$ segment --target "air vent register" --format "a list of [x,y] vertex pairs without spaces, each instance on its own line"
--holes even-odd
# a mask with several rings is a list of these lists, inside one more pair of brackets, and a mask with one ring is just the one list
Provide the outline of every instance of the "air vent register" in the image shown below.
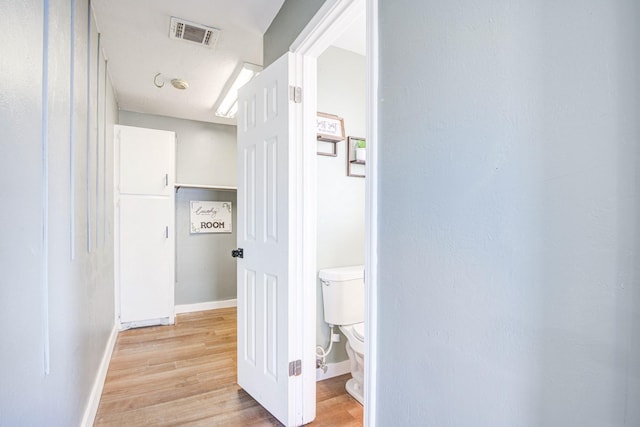
[[170,26],[170,38],[183,40],[211,48],[214,48],[217,42],[220,33],[219,29],[199,24],[175,17],[171,17]]

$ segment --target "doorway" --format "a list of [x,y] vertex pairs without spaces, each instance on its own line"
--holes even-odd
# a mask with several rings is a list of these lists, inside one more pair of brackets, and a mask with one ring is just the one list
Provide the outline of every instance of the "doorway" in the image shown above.
[[[317,175],[316,186],[317,203],[316,266],[318,271],[316,289],[316,338],[317,342],[316,357],[318,369],[316,378],[320,381],[341,374],[352,374],[354,379],[349,385],[350,395],[363,404],[362,383],[362,327],[364,323],[364,290],[361,284],[365,254],[365,220],[366,108],[365,14],[348,26],[338,40],[317,58],[317,101],[318,121],[329,120],[326,124],[339,123],[342,135],[336,136],[323,134],[317,143],[318,154],[316,158]],[[337,288],[322,284],[322,277],[332,276],[335,268],[346,268],[359,278],[349,301],[334,307],[344,307],[339,317],[325,317],[325,307],[329,309],[324,293]],[[360,150],[360,160],[355,159]],[[354,368],[350,363],[357,360]],[[346,327],[347,323],[358,325]],[[330,327],[329,323],[335,323],[334,328]],[[355,336],[355,330],[361,331]]]
[[[298,425],[312,421],[315,413],[316,378],[315,359],[316,335],[317,219],[317,58],[355,18],[363,13],[366,0],[327,0],[287,52],[239,91],[238,140],[238,225],[238,248],[238,274],[238,384],[286,425]],[[375,164],[376,158],[375,57],[367,60],[365,137],[370,141],[369,160],[365,167],[366,180],[365,227],[366,328],[365,371],[365,425],[374,425],[375,403],[375,306],[376,235]],[[375,23],[375,13],[367,12],[368,38],[374,41],[367,49],[375,55],[375,27],[368,24]]]
[[[313,150],[304,149],[302,164],[298,166],[304,185],[302,201],[303,222],[302,242],[303,262],[302,273],[306,283],[316,283],[317,271],[317,156],[314,144],[308,142],[316,140],[317,88],[317,59],[334,41],[338,35],[366,9],[366,125],[367,153],[365,189],[365,303],[365,388],[364,421],[365,426],[375,426],[376,379],[375,374],[376,369],[377,299],[377,235],[376,231],[377,215],[377,62],[377,2],[373,0],[337,0],[326,2],[289,49],[301,59],[302,85],[305,91],[302,100],[303,119],[302,140],[307,143],[303,146],[313,146]],[[308,318],[304,321],[318,321]],[[314,290],[312,298],[316,297]],[[311,345],[315,346],[315,339]]]

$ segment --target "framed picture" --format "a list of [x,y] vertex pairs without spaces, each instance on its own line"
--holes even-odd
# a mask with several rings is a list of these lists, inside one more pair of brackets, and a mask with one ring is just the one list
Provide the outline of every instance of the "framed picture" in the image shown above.
[[210,233],[232,233],[232,203],[227,201],[190,201],[190,212],[191,234]]
[[345,139],[344,121],[341,117],[325,113],[317,112],[317,140],[336,143]]
[[366,153],[366,138],[350,136],[346,145],[347,153],[346,152],[347,164],[347,176],[354,177],[365,177]]

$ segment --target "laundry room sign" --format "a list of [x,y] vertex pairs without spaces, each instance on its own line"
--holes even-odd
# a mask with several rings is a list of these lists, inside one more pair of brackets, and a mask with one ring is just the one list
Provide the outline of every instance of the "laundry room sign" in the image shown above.
[[190,201],[190,208],[191,234],[210,233],[232,233],[232,203],[226,201],[222,202],[216,201]]

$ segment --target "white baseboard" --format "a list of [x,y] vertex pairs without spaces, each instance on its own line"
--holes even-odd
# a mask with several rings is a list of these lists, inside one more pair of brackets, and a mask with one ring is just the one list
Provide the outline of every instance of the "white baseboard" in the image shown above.
[[138,321],[126,322],[121,323],[119,326],[120,331],[122,331],[134,328],[139,328],[153,326],[162,326],[171,325],[175,324],[175,316],[172,315],[167,317],[161,318]]
[[178,314],[217,309],[233,307],[237,307],[237,299],[229,299],[231,300],[216,301],[212,301],[201,303],[189,304],[175,305],[175,313]]
[[115,345],[118,333],[118,329],[115,324],[107,342],[103,356],[96,375],[89,399],[86,406],[81,425],[83,427],[90,427],[94,424],[101,396],[111,358]]
[[324,380],[345,374],[350,373],[351,369],[350,360],[346,360],[341,362],[327,364],[327,371],[325,372],[321,369],[316,369],[316,381],[320,381]]

